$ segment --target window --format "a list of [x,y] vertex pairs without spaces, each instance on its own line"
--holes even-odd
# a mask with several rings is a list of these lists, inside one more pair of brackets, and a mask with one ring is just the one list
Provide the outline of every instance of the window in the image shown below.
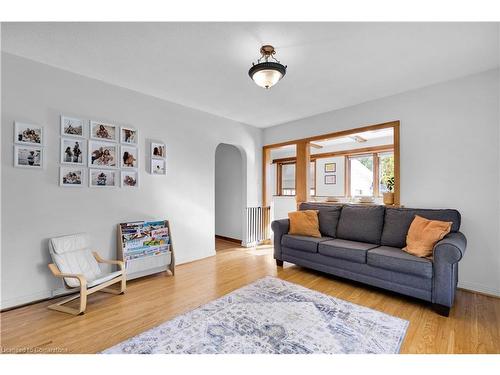
[[[278,195],[290,196],[294,196],[296,194],[295,189],[295,162],[283,162],[277,164],[278,174],[277,172],[278,186]],[[314,196],[316,191],[315,186],[315,168],[316,164],[315,161],[311,161],[310,166],[309,175],[309,179],[310,195]]]
[[374,158],[371,154],[369,155],[353,156],[349,157],[350,168],[349,169],[350,173],[348,177],[350,180],[350,196],[373,196],[374,192],[373,190],[374,186]]
[[316,192],[316,163],[315,161],[311,161],[310,165],[309,176],[309,182],[310,196],[315,196]]
[[281,188],[280,195],[292,196],[295,195],[295,163],[291,163],[287,164],[280,164],[281,174],[280,172],[281,178]]
[[394,152],[385,152],[383,153],[379,153],[378,155],[379,187],[379,194],[381,195],[386,192],[388,192],[387,186],[387,182],[390,178],[394,178]]

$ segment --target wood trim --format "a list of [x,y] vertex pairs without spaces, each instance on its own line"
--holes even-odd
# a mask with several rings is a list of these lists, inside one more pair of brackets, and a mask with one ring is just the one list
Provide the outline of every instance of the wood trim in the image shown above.
[[373,196],[375,197],[379,197],[379,158],[377,153],[373,153]]
[[297,142],[296,149],[296,156],[295,171],[296,175],[295,182],[296,201],[297,205],[303,202],[307,202],[309,199],[309,195],[308,182],[309,178],[310,158],[310,149],[309,142],[305,141]]
[[350,178],[347,177],[350,175],[351,164],[350,159],[346,154],[345,156],[345,166],[344,164],[345,173],[344,177],[345,181],[345,192],[344,196],[348,198],[351,197],[351,183]]
[[394,177],[395,181],[394,188],[394,205],[400,205],[400,147],[400,124],[398,120],[397,123],[393,128],[394,152]]
[[[323,158],[335,157],[348,155],[349,156],[368,154],[378,152],[394,151],[394,145],[389,145],[374,146],[349,150],[346,150],[331,152],[315,154],[311,154],[310,157],[311,161]],[[272,163],[292,163],[296,161],[296,157],[288,157],[284,158],[274,159],[273,158]]]
[[267,206],[267,169],[269,164],[270,156],[270,150],[271,149],[263,147],[262,164],[262,204],[263,206]]
[[[394,187],[394,206],[401,206],[400,193],[400,121],[398,120],[372,125],[346,130],[334,132],[306,138],[287,141],[263,146],[263,178],[262,185],[264,194],[263,205],[267,205],[267,198],[265,194],[267,184],[266,173],[267,165],[270,161],[270,150],[290,145],[294,145],[298,146],[299,143],[309,143],[313,141],[317,141],[332,138],[336,138],[366,131],[381,130],[379,129],[393,128],[393,138],[394,142],[393,146],[394,158],[395,158],[394,165],[395,182]],[[349,189],[345,193],[346,197],[350,197],[350,186]],[[312,155],[310,159],[317,159],[316,155]],[[339,153],[332,153],[332,156],[339,156]],[[288,161],[293,161],[293,158],[288,158]],[[346,164],[346,171],[347,169],[347,162]],[[321,155],[327,155],[325,153]]]
[[230,242],[236,243],[241,245],[242,241],[242,240],[237,239],[229,237],[219,235],[215,235],[215,238],[221,240],[225,241]]
[[400,121],[393,121],[389,122],[372,125],[357,128],[345,130],[309,137],[282,142],[263,146],[264,149],[272,149],[299,143],[300,142],[307,142],[318,141],[327,139],[332,138],[336,138],[349,135],[354,133],[358,133],[367,131],[378,130],[387,128],[391,127],[395,128],[400,126]]

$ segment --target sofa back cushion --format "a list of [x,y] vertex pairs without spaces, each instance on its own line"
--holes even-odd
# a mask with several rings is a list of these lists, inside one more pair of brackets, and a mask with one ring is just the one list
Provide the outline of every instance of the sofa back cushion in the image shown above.
[[425,209],[403,208],[386,208],[384,221],[384,225],[381,240],[381,245],[402,248],[406,246],[406,237],[411,224],[417,214],[425,219],[452,222],[451,232],[457,232],[460,228],[461,217],[459,212],[454,209]]
[[338,222],[342,208],[342,205],[336,205],[321,203],[300,203],[299,210],[318,210],[319,228],[322,235],[326,237],[330,237],[335,238],[337,229]]
[[385,206],[350,206],[348,205],[343,207],[337,228],[337,238],[375,244],[380,244],[381,235],[383,226]]

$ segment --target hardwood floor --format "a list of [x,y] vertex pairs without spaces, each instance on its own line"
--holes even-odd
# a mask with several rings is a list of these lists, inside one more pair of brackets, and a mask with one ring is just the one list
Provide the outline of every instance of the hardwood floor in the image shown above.
[[89,297],[86,315],[76,317],[48,310],[47,306],[55,301],[48,301],[1,313],[1,352],[95,353],[232,291],[266,275],[272,275],[339,298],[409,320],[410,325],[401,350],[402,353],[500,353],[500,299],[458,290],[455,305],[448,318],[442,317],[433,312],[426,303],[420,301],[323,274],[285,263],[284,269],[277,268],[273,259],[271,245],[247,250],[229,242],[217,240],[217,255],[199,261],[177,266],[175,277],[161,274],[128,282],[126,294],[118,296],[97,293]]

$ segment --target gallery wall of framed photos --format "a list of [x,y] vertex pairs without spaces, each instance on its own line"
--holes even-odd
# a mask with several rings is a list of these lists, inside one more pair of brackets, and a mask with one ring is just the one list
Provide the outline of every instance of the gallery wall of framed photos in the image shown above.
[[139,187],[138,158],[138,130],[130,127],[121,126],[106,122],[73,118],[61,115],[61,151],[60,186],[83,186],[87,185],[92,188],[105,188],[120,187],[135,188]]
[[20,168],[43,169],[44,165],[44,136],[43,127],[39,125],[16,121],[14,123],[14,166]]
[[[64,187],[79,187],[88,186],[92,188],[108,188],[112,187],[139,188],[139,133],[137,129],[129,126],[120,126],[111,123],[60,115],[60,130],[59,186]],[[42,169],[44,165],[44,132],[42,126],[23,122],[14,121],[14,167],[24,168]],[[150,144],[149,172],[154,175],[166,175],[166,152],[165,143],[151,140]]]
[[[112,187],[139,188],[139,137],[137,129],[129,126],[119,126],[112,123],[60,115],[60,131],[59,186],[64,187],[75,187],[108,188]],[[24,122],[14,121],[14,167],[37,169],[44,169],[44,131],[42,126]],[[163,142],[150,142],[149,165],[149,172],[154,175],[166,175],[166,148]]]

